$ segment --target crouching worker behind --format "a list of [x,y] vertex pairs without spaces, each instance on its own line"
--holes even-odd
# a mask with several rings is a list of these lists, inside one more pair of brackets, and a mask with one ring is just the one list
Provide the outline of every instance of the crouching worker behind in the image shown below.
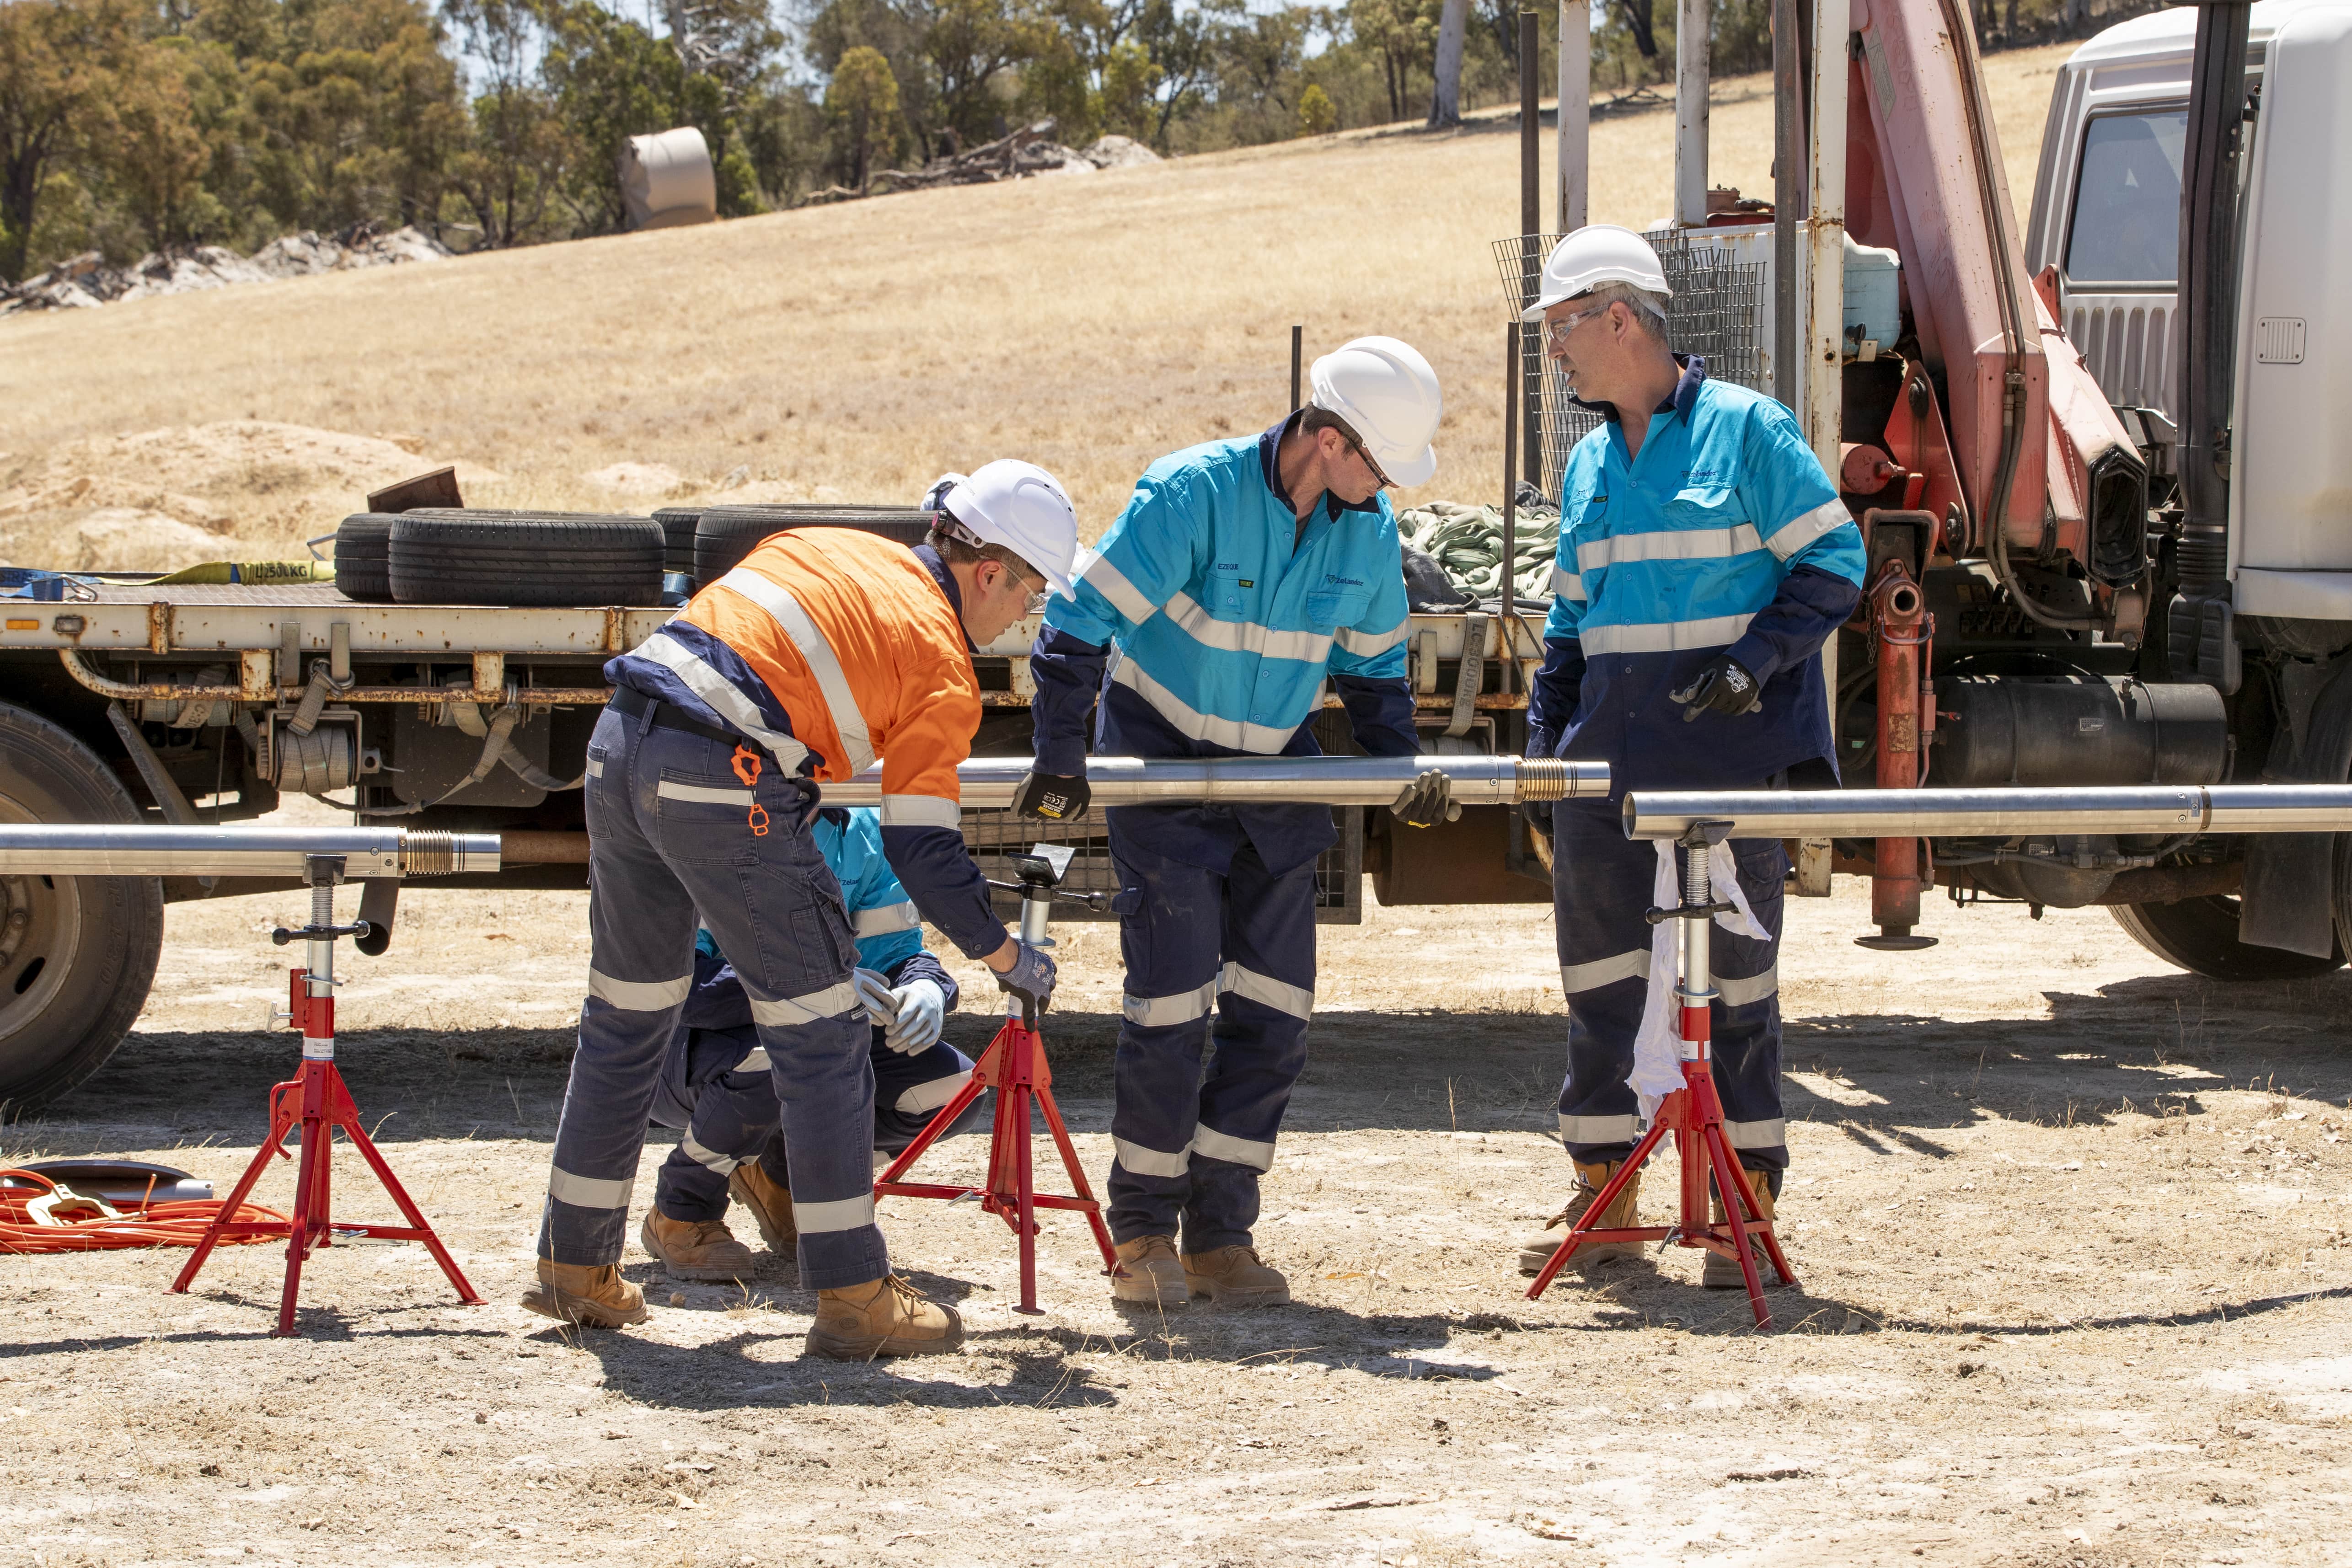
[[971,653],[1066,584],[1076,546],[1075,517],[1058,483],[1034,465],[1000,459],[954,487],[928,543],[912,550],[867,532],[807,527],[771,537],[604,674],[617,688],[588,743],[584,805],[592,854],[588,994],[554,1149],[530,1311],[607,1327],[644,1321],[643,1292],[619,1276],[627,1212],[665,1058],[694,982],[698,917],[740,977],[781,1107],[801,1283],[819,1295],[808,1351],[843,1359],[950,1351],[961,1343],[961,1320],[892,1275],[871,1192],[875,1083],[867,1015],[855,981],[853,924],[812,834],[822,782],[843,782],[881,758],[881,841],[887,861],[926,920],[1012,990],[1045,1007],[1055,979],[1051,957],[1007,935],[961,836],[958,769],[982,714]]
[[[725,1224],[730,1191],[751,1212],[764,1244],[786,1259],[796,1251],[788,1157],[779,1129],[781,1111],[765,1052],[760,1049],[750,998],[707,931],[698,936],[695,985],[670,1043],[652,1120],[684,1134],[657,1174],[654,1203],[640,1229],[641,1243],[675,1280],[727,1281],[748,1277],[755,1258]],[[856,936],[858,988],[872,1021],[869,1052],[875,1081],[873,1146],[877,1166],[904,1150],[969,1079],[973,1062],[940,1039],[944,1016],[957,1005],[958,983],[922,945],[919,916],[887,862],[874,810],[822,810],[811,833],[838,883]],[[958,1118],[957,1131],[981,1114],[984,1095]]]

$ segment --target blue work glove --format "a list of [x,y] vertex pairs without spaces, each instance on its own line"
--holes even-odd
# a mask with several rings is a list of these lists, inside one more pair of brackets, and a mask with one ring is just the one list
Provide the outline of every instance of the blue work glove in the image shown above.
[[930,1048],[942,1035],[945,1009],[944,991],[934,979],[918,977],[891,993],[896,1001],[896,1018],[886,1027],[885,1044],[892,1051],[909,1057]]
[[1024,942],[1016,942],[1018,950],[1014,964],[1010,969],[997,976],[1000,988],[1023,998],[1041,1012],[1046,1009],[1057,979],[1057,970],[1054,959],[1044,951]]
[[1668,693],[1668,701],[1685,705],[1683,717],[1686,723],[1696,720],[1703,713],[1712,711],[1729,716],[1742,716],[1760,707],[1760,684],[1746,667],[1727,654],[1718,654],[1703,666],[1682,691]]

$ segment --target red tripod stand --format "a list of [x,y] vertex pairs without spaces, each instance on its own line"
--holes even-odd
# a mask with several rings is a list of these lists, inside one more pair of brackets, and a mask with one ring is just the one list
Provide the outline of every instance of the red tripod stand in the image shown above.
[[[1024,998],[1019,1016],[1009,1016],[977,1063],[968,1082],[876,1181],[875,1194],[953,1200],[977,1197],[983,1210],[1003,1217],[1018,1239],[1021,1290],[1017,1312],[1033,1316],[1040,1312],[1035,1297],[1035,1209],[1075,1210],[1086,1214],[1108,1272],[1117,1270],[1116,1251],[1050,1089],[1051,1077],[1033,1005]],[[905,1182],[902,1175],[992,1086],[997,1090],[987,1176],[982,1187]],[[1013,862],[1023,875],[1023,939],[1034,946],[1052,946],[1045,929],[1057,873],[1043,856],[1020,856]],[[1032,1167],[1032,1102],[1044,1117],[1075,1190],[1075,1196],[1035,1193]]]
[[[271,1088],[269,1133],[170,1289],[184,1294],[217,1243],[226,1237],[287,1238],[289,1249],[276,1336],[292,1336],[301,1270],[312,1249],[329,1248],[337,1238],[423,1241],[466,1305],[481,1301],[363,1129],[353,1102],[333,1062],[332,946],[338,936],[368,935],[368,922],[340,927],[332,924],[331,895],[345,863],[341,857],[310,856],[312,910],[308,926],[272,933],[278,946],[306,938],[312,967],[289,971],[289,1020],[303,1035],[303,1058],[294,1078]],[[330,1168],[332,1132],[340,1127],[369,1166],[408,1222],[406,1226],[333,1221],[331,1217]],[[294,1203],[288,1221],[232,1220],[273,1156],[287,1157],[282,1141],[299,1122],[301,1140]]]
[[[1713,900],[1707,861],[1710,847],[1727,835],[1730,823],[1695,822],[1681,839],[1685,853],[1681,906],[1647,912],[1652,925],[1671,918],[1682,922],[1678,981],[1675,988],[1683,1086],[1665,1096],[1650,1125],[1625,1161],[1592,1200],[1526,1292],[1529,1300],[1538,1299],[1580,1247],[1601,1243],[1662,1241],[1711,1251],[1738,1260],[1758,1328],[1771,1327],[1755,1254],[1759,1243],[1785,1286],[1796,1283],[1769,1219],[1762,1217],[1744,1171],[1729,1145],[1711,1069],[1711,972],[1709,934],[1714,915],[1735,906]],[[1678,1224],[1664,1227],[1599,1228],[1595,1225],[1668,1133],[1674,1133],[1680,1163]],[[1709,1177],[1724,1197],[1727,1221],[1716,1223],[1709,1207]]]

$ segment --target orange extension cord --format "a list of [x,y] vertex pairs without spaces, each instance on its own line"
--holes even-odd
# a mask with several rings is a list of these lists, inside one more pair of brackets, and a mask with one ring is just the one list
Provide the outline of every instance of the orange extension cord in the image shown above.
[[[194,1247],[225,1204],[217,1199],[178,1201],[124,1207],[118,1218],[97,1218],[45,1223],[35,1220],[28,1206],[56,1190],[56,1184],[35,1171],[0,1168],[0,1253],[47,1254],[167,1246]],[[247,1202],[234,1218],[241,1221],[288,1223],[283,1215]],[[260,1236],[223,1238],[224,1245],[273,1239]]]

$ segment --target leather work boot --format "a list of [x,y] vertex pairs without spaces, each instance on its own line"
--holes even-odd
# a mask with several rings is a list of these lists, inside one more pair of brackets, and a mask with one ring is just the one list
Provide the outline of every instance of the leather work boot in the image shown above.
[[960,1347],[963,1333],[961,1318],[953,1308],[933,1301],[893,1274],[858,1286],[820,1291],[816,1314],[806,1339],[806,1354],[847,1361],[868,1361],[877,1357],[951,1353]]
[[[1528,1237],[1521,1244],[1518,1261],[1519,1273],[1528,1276],[1538,1275],[1562,1241],[1566,1231],[1579,1221],[1622,1162],[1580,1163],[1576,1163],[1577,1190],[1563,1210],[1547,1222],[1545,1232]],[[1570,1260],[1568,1267],[1587,1272],[1611,1261],[1638,1258],[1643,1249],[1634,1242],[1604,1242],[1581,1245]],[[1595,1225],[1604,1228],[1629,1228],[1637,1224],[1639,1176],[1638,1172]]]
[[1252,1246],[1234,1245],[1202,1253],[1185,1254],[1181,1258],[1185,1283],[1192,1294],[1208,1297],[1221,1306],[1249,1306],[1284,1304],[1292,1301],[1286,1276],[1264,1264]]
[[641,1225],[640,1242],[646,1253],[661,1262],[672,1279],[689,1281],[738,1281],[750,1277],[755,1268],[751,1251],[733,1237],[723,1222],[677,1220],[651,1208]]
[[[1710,1249],[1706,1253],[1701,1280],[1704,1287],[1720,1289],[1744,1289],[1745,1282],[1736,1258],[1722,1256]],[[1769,1220],[1775,1218],[1775,1202],[1766,1173],[1752,1169],[1745,1171],[1760,1218]],[[1766,1289],[1780,1288],[1779,1276],[1763,1250],[1759,1237],[1750,1234],[1760,1284]],[[1711,1197],[1711,1219],[1717,1224],[1730,1223],[1726,1199],[1719,1192]]]
[[538,1285],[524,1293],[520,1303],[527,1309],[563,1322],[612,1328],[645,1322],[649,1315],[640,1289],[622,1278],[615,1265],[591,1266],[564,1264],[540,1258],[537,1262]]
[[1116,1301],[1163,1306],[1182,1305],[1190,1300],[1185,1270],[1178,1259],[1172,1237],[1148,1234],[1117,1245],[1118,1270],[1111,1278]]
[[789,1190],[776,1183],[754,1159],[735,1167],[729,1178],[729,1193],[752,1211],[762,1242],[773,1252],[789,1259],[796,1255],[797,1234]]

